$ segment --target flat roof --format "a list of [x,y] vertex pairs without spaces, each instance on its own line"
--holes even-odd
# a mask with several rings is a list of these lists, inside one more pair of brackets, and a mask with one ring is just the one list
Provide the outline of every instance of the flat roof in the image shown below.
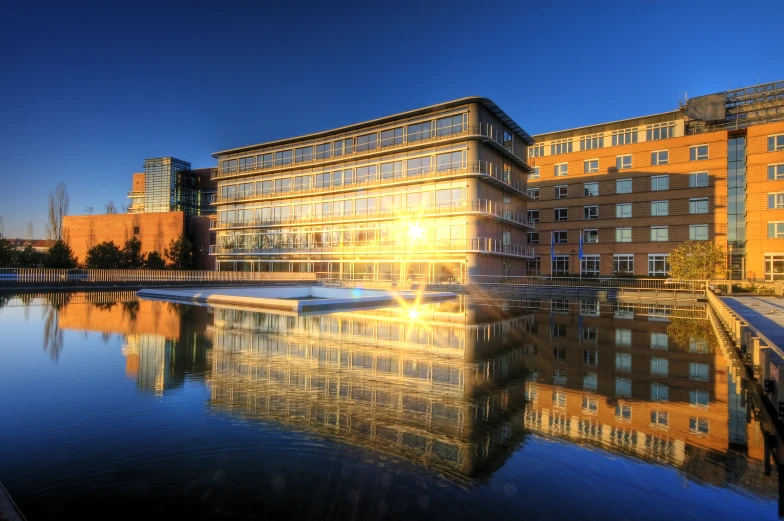
[[525,131],[489,98],[476,96],[462,98],[387,116],[341,127],[299,136],[223,150],[213,153],[212,157],[217,157],[221,155],[256,149],[263,146],[267,147],[307,140],[323,136],[343,133],[359,129],[366,126],[381,124],[398,119],[413,116],[469,103],[481,103],[530,145],[534,143],[533,138]]
[[641,120],[642,119],[659,117],[667,115],[682,113],[684,111],[680,109],[642,116],[626,118],[602,123],[593,124],[565,129],[557,130],[535,134],[535,138],[548,135],[563,133],[582,131],[588,129],[605,126],[613,125],[625,122]]

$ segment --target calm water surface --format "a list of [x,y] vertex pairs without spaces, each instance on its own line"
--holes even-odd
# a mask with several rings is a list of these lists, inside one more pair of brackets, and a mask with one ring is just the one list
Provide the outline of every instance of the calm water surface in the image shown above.
[[138,300],[132,292],[0,296],[0,478],[29,520],[78,519],[461,519],[777,519],[779,496],[778,474],[764,443],[765,417],[757,411],[714,340],[704,308],[696,306],[640,305],[541,298],[491,303],[461,299],[415,310],[391,308],[299,316]]

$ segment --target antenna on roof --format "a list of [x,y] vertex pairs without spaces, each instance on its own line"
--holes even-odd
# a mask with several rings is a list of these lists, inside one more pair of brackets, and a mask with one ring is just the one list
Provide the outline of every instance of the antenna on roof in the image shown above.
[[679,108],[683,108],[686,106],[688,99],[688,92],[686,91],[682,91],[678,93],[678,102]]

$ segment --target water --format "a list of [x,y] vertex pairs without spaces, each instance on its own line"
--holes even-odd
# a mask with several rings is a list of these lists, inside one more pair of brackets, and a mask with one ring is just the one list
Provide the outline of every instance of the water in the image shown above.
[[0,296],[0,478],[29,520],[133,518],[330,519],[687,519],[777,519],[778,475],[764,444],[765,413],[750,411],[751,402],[714,340],[701,306],[635,305],[607,302],[530,299],[503,303],[462,299],[411,309],[393,308],[301,316],[139,301],[131,292]]

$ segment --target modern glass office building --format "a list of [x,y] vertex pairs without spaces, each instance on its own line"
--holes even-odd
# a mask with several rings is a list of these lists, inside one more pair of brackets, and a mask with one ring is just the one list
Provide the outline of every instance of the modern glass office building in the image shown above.
[[143,189],[129,192],[129,197],[132,201],[131,208],[131,213],[155,213],[177,211],[181,211],[188,215],[204,215],[214,212],[209,203],[210,197],[214,192],[214,186],[204,169],[192,169],[190,163],[171,157],[144,159]]
[[210,225],[217,230],[217,241],[211,252],[216,258],[219,271],[295,271],[330,273],[333,277],[395,282],[424,281],[460,281],[484,275],[523,275],[534,250],[524,244],[528,233],[526,175],[532,171],[526,162],[532,138],[490,99],[471,97],[314,134],[217,152],[218,168],[213,173],[219,188],[211,203],[217,208],[217,219]]

